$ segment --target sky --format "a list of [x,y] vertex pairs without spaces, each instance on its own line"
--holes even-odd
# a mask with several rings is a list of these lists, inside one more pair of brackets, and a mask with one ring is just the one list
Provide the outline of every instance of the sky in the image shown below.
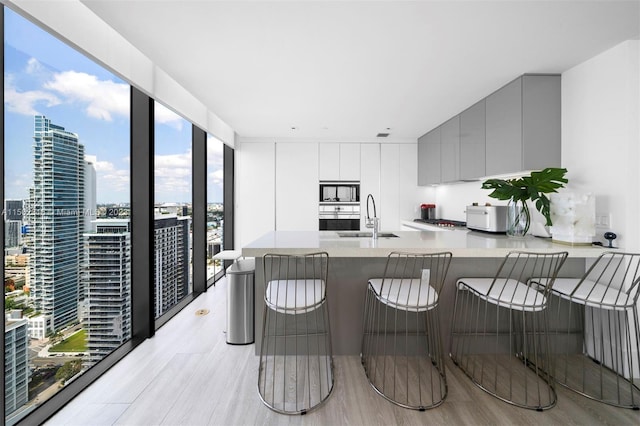
[[[86,158],[94,163],[97,172],[97,203],[129,203],[130,152],[129,141],[130,124],[129,113],[130,86],[115,75],[5,7],[5,67],[4,71],[5,119],[5,199],[26,199],[33,180],[33,149],[34,115],[44,115],[54,123],[79,136],[79,140],[85,147]],[[155,203],[191,202],[191,123],[157,102],[155,108]],[[208,136],[208,202],[222,202],[223,159],[223,144],[213,136]]]

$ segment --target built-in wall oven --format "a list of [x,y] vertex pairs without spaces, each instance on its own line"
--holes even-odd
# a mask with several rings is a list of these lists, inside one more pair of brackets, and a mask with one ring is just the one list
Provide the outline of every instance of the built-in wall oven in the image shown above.
[[321,181],[319,188],[319,230],[360,230],[360,183],[351,181],[347,182],[343,181]]

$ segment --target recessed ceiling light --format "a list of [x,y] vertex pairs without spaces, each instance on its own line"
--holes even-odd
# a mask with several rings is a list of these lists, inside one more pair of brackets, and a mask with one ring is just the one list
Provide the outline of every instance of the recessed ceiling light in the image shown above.
[[293,126],[292,125],[291,130],[297,130],[297,127]]
[[389,135],[389,133],[379,133],[378,132],[377,137],[384,138],[388,137]]

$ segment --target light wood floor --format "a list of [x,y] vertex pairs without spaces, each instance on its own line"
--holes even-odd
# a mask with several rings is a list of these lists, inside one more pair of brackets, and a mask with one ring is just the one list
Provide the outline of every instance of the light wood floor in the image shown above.
[[[254,354],[254,345],[234,346],[226,344],[224,333],[225,321],[226,285],[223,279],[159,330],[155,337],[146,341],[49,420],[46,425],[263,425],[392,425],[396,424],[411,425],[438,424],[455,425],[539,424],[548,425],[640,424],[640,412],[617,408],[592,401],[559,387],[557,406],[543,413],[514,407],[492,397],[473,385],[469,379],[447,359],[448,396],[443,405],[423,413],[397,407],[378,395],[368,384],[357,356],[335,356],[335,389],[325,405],[303,416],[288,416],[275,413],[263,405],[257,394],[257,377],[258,359]],[[209,315],[195,316],[198,309],[210,309]]]

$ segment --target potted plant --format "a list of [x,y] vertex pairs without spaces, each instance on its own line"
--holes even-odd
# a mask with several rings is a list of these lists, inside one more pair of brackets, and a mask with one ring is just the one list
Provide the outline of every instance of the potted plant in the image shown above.
[[530,214],[527,200],[535,203],[536,209],[546,218],[546,226],[552,226],[550,211],[550,200],[545,194],[557,192],[558,188],[563,188],[569,180],[564,177],[567,171],[565,168],[545,168],[544,170],[532,172],[529,176],[504,180],[500,179],[488,179],[482,183],[482,189],[493,189],[489,196],[496,199],[509,201],[507,231],[508,236],[523,236],[528,232],[530,225]]

